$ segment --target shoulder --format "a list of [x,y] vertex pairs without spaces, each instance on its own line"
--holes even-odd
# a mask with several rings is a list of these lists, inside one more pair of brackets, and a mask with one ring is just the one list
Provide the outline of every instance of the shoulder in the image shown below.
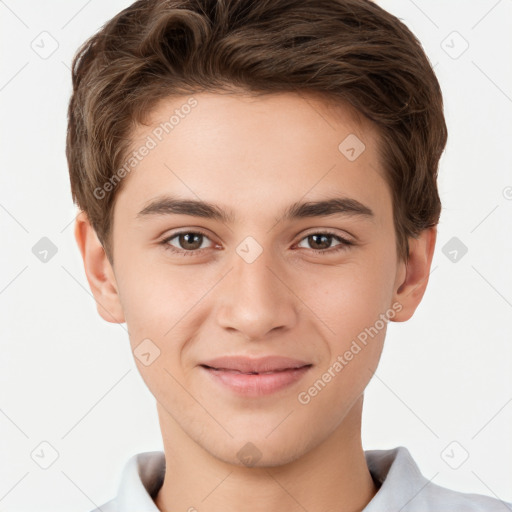
[[452,512],[504,512],[507,510],[512,511],[512,504],[500,500],[489,496],[471,493],[464,493],[456,491],[434,484],[430,482],[425,488],[424,495],[420,501],[423,509],[435,511],[442,510],[448,510]]
[[373,450],[365,452],[368,466],[373,478],[381,486],[363,512],[376,512],[400,510],[402,512],[499,512],[512,511],[512,504],[500,500],[492,497],[478,494],[460,492],[443,487],[432,482],[435,477],[428,479],[423,476],[408,450],[404,446],[388,450]]
[[136,454],[130,457],[125,464],[120,478],[116,496],[109,501],[91,511],[92,512],[127,512],[131,511],[144,512],[159,512],[153,500],[163,482],[165,471],[165,456],[163,452],[159,451],[145,452]]

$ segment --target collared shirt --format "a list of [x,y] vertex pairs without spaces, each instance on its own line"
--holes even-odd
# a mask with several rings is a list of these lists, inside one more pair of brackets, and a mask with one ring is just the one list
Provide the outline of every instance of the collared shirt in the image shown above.
[[[418,467],[405,447],[399,447],[389,450],[369,450],[364,452],[370,473],[379,489],[362,512],[503,512],[512,511],[512,504],[483,495],[458,492],[436,485],[422,475]],[[117,496],[92,512],[160,512],[153,501],[163,483],[165,471],[165,459],[163,451],[137,453],[127,461],[122,474]]]

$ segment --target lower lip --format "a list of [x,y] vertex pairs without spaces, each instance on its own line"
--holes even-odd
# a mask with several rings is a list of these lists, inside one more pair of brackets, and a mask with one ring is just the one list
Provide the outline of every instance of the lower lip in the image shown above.
[[287,387],[301,379],[312,366],[307,366],[295,369],[290,369],[267,374],[246,374],[223,370],[217,370],[201,366],[204,370],[216,380],[237,393],[247,396],[258,396],[272,394]]

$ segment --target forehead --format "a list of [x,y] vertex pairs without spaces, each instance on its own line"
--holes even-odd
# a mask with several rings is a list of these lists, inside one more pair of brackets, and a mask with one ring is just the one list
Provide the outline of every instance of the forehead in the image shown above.
[[[224,93],[201,93],[190,96],[169,97],[159,102],[142,125],[138,125],[131,135],[131,151],[138,153],[137,161],[126,177],[117,202],[130,209],[133,219],[151,199],[164,193],[224,204],[241,217],[253,215],[255,206],[270,212],[274,207],[279,210],[301,198],[325,198],[331,194],[338,196],[340,191],[364,204],[373,203],[377,211],[390,197],[381,168],[377,149],[378,135],[371,123],[367,122],[350,107],[312,94],[286,93],[259,95]],[[141,148],[148,147],[141,158]]]

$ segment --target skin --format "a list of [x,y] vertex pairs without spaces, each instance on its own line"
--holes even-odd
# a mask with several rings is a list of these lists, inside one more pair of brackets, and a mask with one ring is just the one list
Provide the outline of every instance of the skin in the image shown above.
[[[377,151],[378,135],[370,123],[358,122],[347,107],[331,108],[318,97],[286,93],[257,97],[239,94],[200,93],[194,96],[199,104],[125,177],[114,210],[113,241],[114,263],[112,267],[83,211],[76,219],[75,235],[99,313],[106,321],[127,323],[132,350],[149,337],[161,353],[148,367],[135,358],[138,369],[156,400],[166,459],[166,476],[155,502],[160,510],[243,511],[361,511],[378,490],[368,471],[361,442],[361,416],[364,391],[378,364],[387,328],[383,327],[308,404],[299,403],[297,395],[311,387],[364,329],[374,325],[380,315],[400,304],[392,321],[404,322],[412,316],[426,289],[436,238],[435,227],[410,240],[410,257],[407,264],[397,258],[391,195],[383,176]],[[275,394],[246,399],[211,381],[198,364],[212,357],[234,355],[280,355],[298,358],[313,364],[306,377]],[[150,200],[164,193],[204,200],[235,212],[233,223],[179,214],[135,218]],[[374,218],[340,215],[276,221],[284,208],[297,201],[322,200],[337,196],[353,197],[374,211]],[[159,242],[182,230],[206,232],[198,253],[184,256],[170,252]],[[177,97],[160,102],[151,114],[150,126],[139,125],[133,134],[133,148],[139,147],[154,128],[189,98]],[[337,148],[348,134],[355,134],[367,146],[355,161],[349,161]],[[250,264],[235,249],[249,235],[262,247],[262,253]],[[236,453],[250,441],[262,455],[252,467],[243,464]],[[307,236],[327,230],[355,243],[333,253],[340,243],[334,236],[322,245]],[[166,243],[190,252],[191,245],[177,237]]]

